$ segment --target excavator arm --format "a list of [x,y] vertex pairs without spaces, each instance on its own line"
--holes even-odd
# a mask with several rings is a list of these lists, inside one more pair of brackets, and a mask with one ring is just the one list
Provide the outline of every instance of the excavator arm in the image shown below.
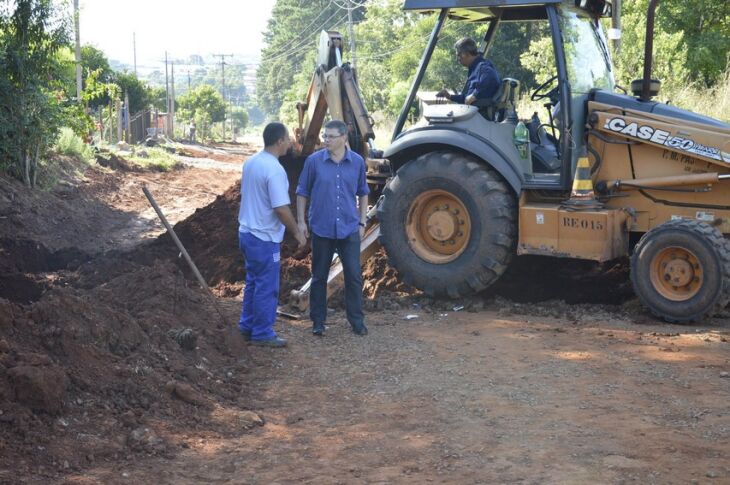
[[299,125],[295,132],[297,156],[305,157],[314,152],[320,145],[319,135],[328,111],[331,118],[344,121],[349,129],[348,137],[350,148],[365,158],[368,156],[370,140],[374,139],[373,122],[366,110],[358,84],[355,72],[348,63],[343,63],[341,54],[342,36],[337,31],[321,31],[317,60],[318,64],[311,81],[306,100],[297,104],[299,119]]
[[[368,161],[368,166],[379,161],[368,159],[370,149],[369,141],[374,139],[373,121],[367,112],[358,84],[355,70],[347,63],[342,62],[341,48],[343,43],[341,34],[333,31],[321,31],[317,64],[305,101],[297,104],[299,126],[295,130],[295,157],[301,160],[317,150],[321,144],[319,136],[327,114],[333,119],[344,121],[348,127],[348,146]],[[379,225],[374,221],[377,205],[369,210],[367,227],[361,243],[361,263],[368,259],[379,247]],[[291,292],[290,305],[297,310],[304,311],[308,308],[311,278],[304,286]],[[337,256],[333,259],[328,278],[327,291],[328,295],[343,285],[342,273],[343,269]]]

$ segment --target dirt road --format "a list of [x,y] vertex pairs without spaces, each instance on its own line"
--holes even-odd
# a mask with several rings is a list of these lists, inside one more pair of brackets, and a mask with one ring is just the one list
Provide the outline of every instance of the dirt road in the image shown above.
[[[730,483],[730,325],[726,315],[697,326],[666,325],[651,319],[627,293],[626,273],[606,267],[592,281],[566,269],[541,270],[542,278],[520,275],[537,263],[520,259],[499,289],[462,302],[433,301],[393,284],[373,284],[393,277],[380,259],[369,261],[368,337],[356,337],[349,331],[341,309],[333,310],[325,338],[312,337],[307,320],[282,320],[276,325],[291,344],[286,350],[248,347],[229,329],[238,317],[240,295],[221,299],[229,326],[223,326],[194,284],[164,258],[166,247],[161,243],[141,251],[90,257],[87,263],[62,269],[24,270],[40,291],[27,302],[0,300],[0,457],[0,483],[570,483]],[[190,214],[195,202],[213,203],[179,225],[182,234],[211,234],[207,245],[230,228],[217,227],[221,205],[230,204],[221,173],[193,167],[158,177],[160,202],[173,213]],[[90,182],[89,197],[140,221],[148,209],[136,192],[153,175],[124,172],[101,184]],[[70,380],[58,408],[31,411],[32,401],[23,401],[16,375],[29,368],[59,369]],[[178,337],[185,328],[198,339],[186,350]],[[211,253],[200,257],[203,271],[218,263]],[[127,248],[137,247],[140,234],[126,233]],[[288,266],[283,275],[298,282],[302,274]],[[227,266],[241,264],[217,252]],[[150,252],[164,259],[148,260]]]
[[[477,313],[421,314],[417,319],[405,320],[408,310],[370,314],[371,334],[361,339],[350,334],[339,312],[325,339],[312,338],[304,322],[278,324],[293,345],[284,351],[249,348],[239,366],[247,391],[234,407],[219,407],[205,418],[209,426],[175,430],[171,438],[185,448],[171,459],[135,459],[87,470],[78,480],[141,483],[161,477],[163,483],[394,483],[727,483],[730,479],[729,355],[727,327],[680,328],[666,325],[638,325],[612,319],[609,313],[587,323],[571,323],[543,317],[503,317],[491,309]],[[243,430],[237,413],[241,408],[255,410],[267,424]]]

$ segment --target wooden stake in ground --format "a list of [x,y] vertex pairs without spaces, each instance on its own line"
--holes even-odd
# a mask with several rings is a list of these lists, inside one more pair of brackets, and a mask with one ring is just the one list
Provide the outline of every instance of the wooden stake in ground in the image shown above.
[[143,186],[143,191],[145,195],[169,233],[194,274],[200,285],[207,293],[211,300],[224,325],[227,325],[226,320],[216,300],[209,287],[176,234],[172,227],[169,223],[146,186]]

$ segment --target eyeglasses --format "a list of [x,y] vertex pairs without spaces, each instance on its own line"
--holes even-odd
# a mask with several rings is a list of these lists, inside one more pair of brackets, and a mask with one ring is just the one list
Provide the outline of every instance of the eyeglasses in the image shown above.
[[321,135],[322,139],[334,139],[340,137],[345,135],[343,134],[331,135],[331,134],[324,133]]

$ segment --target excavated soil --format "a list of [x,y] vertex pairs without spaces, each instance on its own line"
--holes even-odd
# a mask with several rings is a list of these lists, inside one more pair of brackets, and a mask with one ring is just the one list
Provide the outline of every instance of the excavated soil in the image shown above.
[[[284,350],[248,347],[236,332],[245,272],[236,241],[240,162],[257,148],[246,145],[207,147],[185,145],[181,169],[163,173],[128,168],[122,157],[104,167],[92,166],[48,192],[29,191],[11,179],[0,177],[0,483],[408,483],[727,483],[730,478],[730,367],[728,314],[689,328],[653,320],[632,297],[626,261],[605,265],[540,258],[517,257],[503,278],[487,292],[457,301],[430,299],[401,283],[381,250],[363,266],[369,336],[360,339],[349,332],[339,295],[334,295],[326,337],[313,338],[307,320],[280,320],[276,328],[291,344]],[[199,288],[140,191],[148,186],[216,295],[215,301]],[[286,239],[282,248],[282,301],[309,277],[309,256]],[[293,190],[300,160],[287,160]],[[205,166],[186,159],[191,156],[216,162]]]

